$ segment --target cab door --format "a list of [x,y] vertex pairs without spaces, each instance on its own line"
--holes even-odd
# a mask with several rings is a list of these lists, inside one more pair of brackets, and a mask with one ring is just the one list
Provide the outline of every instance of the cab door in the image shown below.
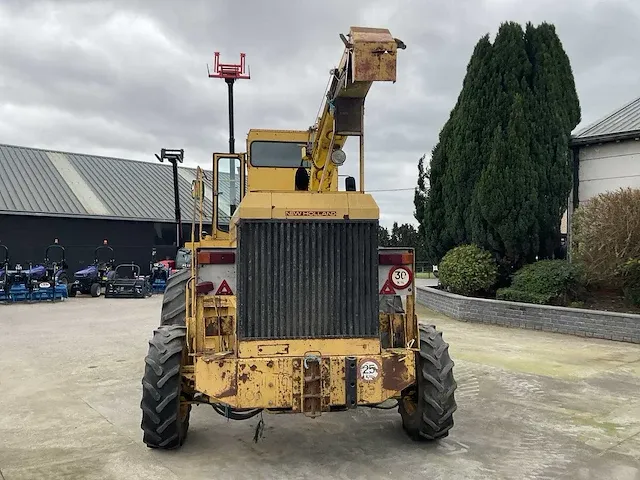
[[228,153],[213,153],[213,210],[214,238],[223,239],[229,238],[229,227],[231,218],[246,193],[246,155],[243,153],[234,154]]

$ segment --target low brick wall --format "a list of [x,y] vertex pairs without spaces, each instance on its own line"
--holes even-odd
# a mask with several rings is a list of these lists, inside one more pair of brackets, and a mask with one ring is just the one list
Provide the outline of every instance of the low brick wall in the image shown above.
[[417,287],[416,298],[418,304],[458,320],[537,330],[635,343],[640,343],[640,315],[609,312],[531,304],[487,299],[470,298],[427,287]]

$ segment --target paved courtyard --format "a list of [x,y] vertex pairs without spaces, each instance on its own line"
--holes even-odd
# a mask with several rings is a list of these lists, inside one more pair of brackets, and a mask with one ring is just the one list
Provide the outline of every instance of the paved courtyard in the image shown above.
[[58,304],[0,306],[0,477],[6,480],[101,479],[370,479],[581,479],[640,480],[640,348],[636,345],[457,322],[420,309],[420,319],[437,324],[445,332],[456,367],[458,409],[452,434],[437,445],[419,445],[405,438],[397,410],[361,410],[322,416],[315,420],[289,415],[264,415],[265,435],[257,444],[252,441],[258,416],[245,422],[227,421],[205,406],[194,407],[188,441],[181,451],[161,452],[147,449],[141,441],[139,405],[144,356],[152,329],[159,321],[160,297],[139,300],[75,298]]

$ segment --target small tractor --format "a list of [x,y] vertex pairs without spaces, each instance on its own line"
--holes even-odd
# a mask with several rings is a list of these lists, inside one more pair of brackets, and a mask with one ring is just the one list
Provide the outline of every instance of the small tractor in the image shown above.
[[[115,261],[113,248],[107,244],[106,239],[103,244],[97,247],[94,251],[94,263],[74,273],[74,281],[70,288],[69,296],[74,297],[78,294],[89,294],[93,297],[98,297],[106,288],[107,281],[115,274],[113,271]],[[100,253],[105,251],[109,253],[106,260],[100,260]]]
[[11,267],[8,247],[6,245],[0,244],[0,252],[2,255],[0,263],[0,301],[6,301],[10,300],[10,292],[13,276],[11,271]]
[[175,267],[175,260],[164,259],[166,260],[157,261],[157,252],[154,247],[152,250],[152,258],[150,266],[150,278],[151,288],[153,293],[163,293],[165,289],[168,278],[177,271]]
[[136,263],[126,263],[117,265],[107,279],[104,298],[146,298],[152,295],[150,278],[141,274],[141,269]]
[[[67,274],[68,266],[66,259],[66,251],[56,238],[53,244],[49,245],[45,250],[44,261],[42,265],[33,268],[31,274],[37,281],[32,292],[32,300],[54,300],[57,298],[67,298],[70,287]],[[51,260],[51,251],[59,251],[59,260]],[[41,276],[38,273],[45,271]]]
[[[333,70],[318,120],[306,130],[249,130],[245,153],[234,153],[232,96],[234,80],[246,78],[243,53],[239,65],[221,64],[216,52],[212,77],[224,78],[229,87],[230,121],[230,152],[213,154],[213,212],[203,212],[205,187],[202,170],[198,168],[193,190],[194,204],[190,241],[184,247],[191,251],[190,266],[169,277],[164,293],[159,325],[153,333],[145,360],[141,402],[143,441],[149,448],[176,449],[186,440],[192,406],[205,403],[227,419],[242,420],[264,413],[300,413],[308,417],[365,407],[398,408],[404,430],[411,439],[433,441],[448,436],[456,407],[453,362],[441,333],[434,326],[419,324],[415,310],[414,249],[378,247],[379,206],[364,188],[364,100],[373,82],[396,82],[396,54],[406,46],[383,28],[351,27],[349,36],[341,36],[345,48],[339,67]],[[338,189],[338,169],[347,159],[342,146],[349,136],[359,136],[359,187],[354,177],[346,177],[344,190]],[[211,218],[211,235],[202,232],[203,217]]]
[[[36,265],[30,264],[28,269],[24,269],[21,264],[16,264],[12,270],[9,269],[8,254],[8,249],[4,247],[6,258],[3,276],[3,293],[1,298],[6,301],[39,301],[63,299],[68,298],[68,283],[66,271],[68,267],[65,257],[65,250],[55,238],[55,243],[50,245],[45,249],[44,262]],[[51,250],[60,250],[60,261],[51,260],[50,256]]]

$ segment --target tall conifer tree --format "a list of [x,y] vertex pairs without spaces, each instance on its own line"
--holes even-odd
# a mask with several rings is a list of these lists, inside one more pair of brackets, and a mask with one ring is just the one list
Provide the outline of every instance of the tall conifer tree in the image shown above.
[[567,206],[567,200],[570,193],[572,171],[569,152],[567,147],[571,132],[580,121],[581,116],[580,107],[569,59],[564,50],[553,25],[544,23],[535,28],[530,22],[526,29],[526,39],[529,58],[532,65],[531,83],[533,107],[536,117],[531,119],[531,123],[533,131],[531,149],[532,161],[537,168],[540,182],[538,189],[540,200],[536,214],[541,229],[539,255],[543,257],[550,257],[560,242],[560,220]]
[[[552,25],[544,23],[537,27],[527,24],[526,33],[518,23],[506,22],[501,25],[493,45],[485,34],[475,46],[457,102],[440,134],[438,143],[433,149],[431,162],[415,196],[416,212],[429,254],[436,262],[449,249],[461,243],[474,242],[492,251],[509,265],[516,266],[539,255],[547,257],[558,243],[560,219],[566,207],[571,184],[568,144],[570,133],[580,120],[580,108],[569,60]],[[425,171],[421,163],[419,172]]]

